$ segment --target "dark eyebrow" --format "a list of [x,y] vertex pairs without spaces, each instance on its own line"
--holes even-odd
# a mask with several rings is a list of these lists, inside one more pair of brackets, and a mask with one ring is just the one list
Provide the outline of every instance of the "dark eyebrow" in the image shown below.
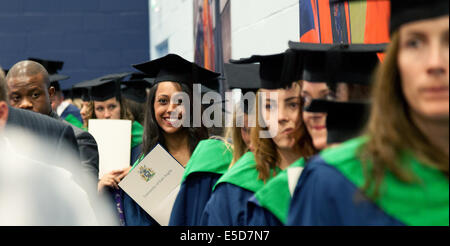
[[39,91],[43,91],[45,90],[38,86],[34,86],[29,88],[31,90],[28,90],[33,92],[37,90]]

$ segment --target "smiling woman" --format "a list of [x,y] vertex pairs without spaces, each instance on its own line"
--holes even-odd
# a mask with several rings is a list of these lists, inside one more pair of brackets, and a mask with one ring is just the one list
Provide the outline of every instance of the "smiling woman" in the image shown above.
[[194,95],[192,89],[194,83],[204,83],[218,77],[218,74],[200,67],[195,64],[188,61],[177,55],[170,54],[162,58],[136,65],[133,67],[151,76],[155,76],[155,84],[150,91],[147,103],[147,110],[145,118],[143,149],[144,156],[147,154],[159,143],[169,151],[181,164],[185,166],[198,143],[202,140],[208,138],[207,130],[204,126],[196,127],[192,127],[193,99]]
[[[208,138],[208,131],[204,126],[194,127],[192,123],[193,102],[193,83],[203,83],[217,78],[220,74],[215,73],[190,62],[175,54],[170,54],[162,58],[136,65],[134,67],[151,77],[155,78],[154,86],[151,89],[147,101],[147,108],[145,116],[143,143],[143,153],[140,159],[135,164],[135,166],[149,154],[157,144],[161,144],[180,164],[186,167],[193,153],[199,142]],[[127,225],[159,225],[130,198],[126,197],[127,201],[125,208],[125,212]]]
[[191,91],[186,85],[173,82],[161,82],[154,86],[150,91],[146,116],[146,123],[144,133],[144,153],[149,153],[158,142],[163,146],[185,167],[190,158],[191,154],[199,142],[204,139],[208,138],[207,130],[203,127],[199,128],[187,127],[182,127],[180,121],[184,118],[183,113],[187,111],[184,105],[175,99],[176,95],[181,92],[191,95]]
[[178,124],[180,120],[182,120],[183,113],[185,110],[181,103],[175,99],[177,93],[182,91],[182,88],[180,84],[173,82],[161,82],[157,87],[156,91],[154,104],[156,121],[166,134],[174,134],[180,130],[179,124]]

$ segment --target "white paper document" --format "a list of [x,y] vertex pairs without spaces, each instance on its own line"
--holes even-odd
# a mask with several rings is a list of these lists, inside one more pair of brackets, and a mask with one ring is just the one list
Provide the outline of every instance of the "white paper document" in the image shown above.
[[154,219],[162,226],[168,226],[172,208],[179,191],[181,182],[184,172],[183,166],[175,159],[162,147],[158,144],[118,185],[140,206]]
[[130,120],[89,120],[89,132],[95,139],[98,145],[99,157],[99,179],[109,172],[126,168],[130,166],[131,150],[131,129],[132,125]]

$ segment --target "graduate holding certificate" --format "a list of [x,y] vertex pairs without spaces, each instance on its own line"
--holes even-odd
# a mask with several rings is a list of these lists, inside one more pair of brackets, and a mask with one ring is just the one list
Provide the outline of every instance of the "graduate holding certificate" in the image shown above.
[[[186,167],[192,154],[200,141],[208,138],[208,131],[204,126],[198,127],[193,127],[193,119],[192,115],[193,109],[193,84],[197,83],[207,85],[206,82],[211,82],[220,75],[198,66],[193,63],[188,61],[177,55],[170,54],[162,58],[136,65],[134,67],[149,76],[155,78],[154,85],[150,91],[147,103],[147,110],[145,118],[143,145],[143,155],[139,161],[143,160],[146,155],[148,154],[159,144],[171,154],[182,166]],[[152,218],[129,196],[125,196],[125,213],[127,225],[138,226],[158,225],[158,223]],[[190,105],[188,109],[186,105]]]
[[105,192],[111,195],[118,213],[118,216],[122,225],[126,223],[123,211],[123,191],[119,188],[118,184],[128,173],[133,163],[137,160],[142,149],[142,138],[143,128],[133,117],[123,102],[120,88],[121,80],[129,75],[127,73],[106,75],[96,79],[80,83],[74,86],[74,88],[87,88],[89,92],[89,98],[92,102],[92,112],[87,113],[92,119],[105,120],[126,120],[131,121],[131,132],[123,134],[129,134],[130,138],[130,146],[128,147],[130,152],[130,159],[123,163],[124,168],[114,170],[110,170],[99,177],[98,188],[98,192]]

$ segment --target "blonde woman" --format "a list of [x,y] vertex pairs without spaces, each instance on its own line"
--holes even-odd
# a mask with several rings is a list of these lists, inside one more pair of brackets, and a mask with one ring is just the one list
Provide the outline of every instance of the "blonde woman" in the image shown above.
[[440,0],[432,1],[406,1],[392,0],[391,41],[384,63],[378,69],[373,90],[373,104],[369,121],[365,135],[323,152],[307,166],[303,172],[293,197],[288,218],[288,225],[317,225],[321,226],[340,225],[449,225],[449,185],[448,181],[449,145],[449,55],[449,2]]

